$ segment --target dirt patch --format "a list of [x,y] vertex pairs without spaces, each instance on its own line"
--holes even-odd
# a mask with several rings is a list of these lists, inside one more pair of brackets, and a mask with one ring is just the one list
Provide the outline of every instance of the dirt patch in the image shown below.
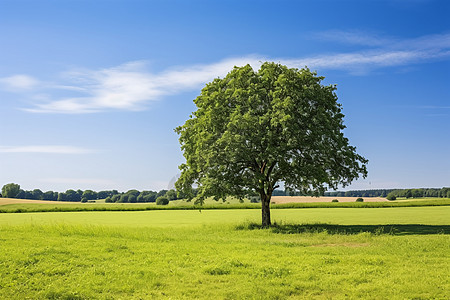
[[[332,202],[333,199],[337,199],[340,202],[354,202],[360,197],[321,197],[301,196],[273,196],[270,201],[277,204],[286,203],[303,203],[326,202]],[[364,202],[388,202],[388,200],[384,198],[378,197],[363,197]]]
[[20,199],[8,198],[0,198],[0,205],[15,204],[27,204],[31,203],[38,204],[65,204],[72,203],[74,202],[55,201],[35,200]]

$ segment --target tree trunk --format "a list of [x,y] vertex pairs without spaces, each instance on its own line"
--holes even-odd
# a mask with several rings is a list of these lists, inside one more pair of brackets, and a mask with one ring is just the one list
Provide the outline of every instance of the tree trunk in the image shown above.
[[265,228],[269,227],[271,226],[270,209],[270,201],[271,197],[269,195],[263,194],[265,195],[261,195],[262,216],[262,227]]

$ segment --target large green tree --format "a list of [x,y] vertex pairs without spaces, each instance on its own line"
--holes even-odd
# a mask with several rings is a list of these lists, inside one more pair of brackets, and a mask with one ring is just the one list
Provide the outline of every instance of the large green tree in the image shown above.
[[2,196],[5,198],[15,198],[18,193],[19,195],[20,190],[20,186],[19,184],[11,183],[7,183],[9,184],[5,184],[2,188]]
[[306,68],[302,69],[289,68],[280,64],[265,62],[258,71],[254,71],[250,65],[235,68],[222,79],[218,78],[207,84],[194,102],[198,108],[183,125],[176,128],[186,162],[180,166],[181,175],[176,184],[177,190],[185,196],[193,197],[193,185],[198,187],[197,201],[203,204],[203,199],[212,196],[217,199],[231,195],[241,197],[254,192],[260,195],[262,206],[262,223],[263,227],[271,225],[270,212],[270,202],[273,191],[282,183],[289,189],[318,195],[328,188],[336,189],[340,185],[346,186],[361,175],[367,176],[366,166],[367,160],[356,152],[342,132],[344,128],[341,104],[338,103],[334,85],[325,86],[320,83],[324,78]]

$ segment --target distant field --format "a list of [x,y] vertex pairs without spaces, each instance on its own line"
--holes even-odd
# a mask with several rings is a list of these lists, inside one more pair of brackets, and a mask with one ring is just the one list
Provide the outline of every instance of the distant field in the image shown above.
[[[251,203],[247,200],[241,203],[237,199],[229,198],[225,202],[208,199],[203,206],[194,205],[194,203],[181,200],[171,201],[167,206],[161,206],[154,203],[105,203],[98,199],[96,203],[67,202],[8,199],[0,198],[0,201],[3,200],[3,205],[0,205],[0,213],[7,213],[11,212],[20,213],[45,212],[64,212],[97,211],[136,211],[159,210],[190,210],[233,209],[243,209],[260,210],[261,206],[259,203]],[[334,203],[330,200],[326,202],[292,202],[273,204],[271,205],[272,209],[313,208],[380,208],[403,207],[442,206],[450,206],[450,199],[440,198],[426,198],[422,199],[413,199],[392,201],[370,202],[365,200],[365,202],[354,202],[356,201]]]
[[57,203],[64,204],[73,204],[73,202],[69,202],[59,201],[58,202],[54,201],[36,200],[19,199],[11,198],[0,198],[0,205],[17,204],[53,204]]
[[[338,202],[354,202],[360,197],[322,197],[300,196],[273,196],[271,201],[277,204],[286,203],[307,203],[326,202],[330,202],[334,199],[340,200]],[[389,201],[385,198],[377,197],[362,197],[365,202],[384,202]]]
[[[261,211],[257,209],[214,209],[212,210],[169,210],[147,211],[113,211],[61,212],[44,212],[20,214],[12,213],[5,213],[0,215],[0,225],[49,224],[67,224],[78,225],[87,224],[91,225],[120,226],[157,227],[190,226],[222,224],[235,224],[241,222],[261,222]],[[449,224],[450,206],[438,206],[436,207],[411,207],[360,209],[362,208],[317,208],[299,209],[295,208],[287,209],[275,209],[271,211],[272,218],[275,222],[301,224],[306,223],[323,223],[348,225],[361,224],[377,225],[382,224],[427,224],[444,225]]]
[[0,299],[289,299],[449,299],[450,227],[448,219],[450,206],[435,207],[363,208],[339,208],[279,209],[272,212],[273,219],[282,225],[267,229],[258,229],[254,224],[260,222],[260,211],[254,209],[224,210],[176,210],[121,212],[63,212],[14,214],[6,213],[0,215]]

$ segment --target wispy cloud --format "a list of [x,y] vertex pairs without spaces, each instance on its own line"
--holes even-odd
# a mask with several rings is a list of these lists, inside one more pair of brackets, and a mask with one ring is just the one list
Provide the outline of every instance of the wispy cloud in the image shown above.
[[223,77],[235,66],[249,64],[256,69],[260,67],[262,61],[274,61],[293,67],[300,68],[306,66],[314,70],[332,69],[345,71],[357,75],[362,75],[376,69],[389,67],[404,66],[438,60],[448,59],[450,55],[450,34],[440,34],[424,36],[413,39],[404,39],[386,38],[354,31],[347,32],[341,31],[330,31],[318,34],[315,38],[334,42],[339,41],[351,45],[366,46],[352,52],[328,54],[297,58],[274,58],[257,55],[252,55],[236,58],[230,58],[214,63],[189,66],[174,67],[161,72],[152,72],[145,61],[131,62],[114,67],[97,70],[78,70],[64,73],[57,82],[47,82],[25,75],[16,75],[5,78],[0,78],[0,84],[6,89],[27,93],[35,102],[34,106],[23,109],[29,112],[38,113],[91,113],[112,110],[144,110],[150,102],[159,100],[165,96],[192,90],[198,90],[206,83],[217,77]]
[[59,154],[85,154],[97,152],[95,150],[84,148],[71,146],[53,145],[32,145],[30,146],[0,146],[0,153],[36,153]]
[[6,89],[16,91],[28,90],[34,88],[39,84],[38,80],[30,76],[21,74],[16,74],[18,75],[9,76],[11,77],[0,78],[0,85],[2,86]]

